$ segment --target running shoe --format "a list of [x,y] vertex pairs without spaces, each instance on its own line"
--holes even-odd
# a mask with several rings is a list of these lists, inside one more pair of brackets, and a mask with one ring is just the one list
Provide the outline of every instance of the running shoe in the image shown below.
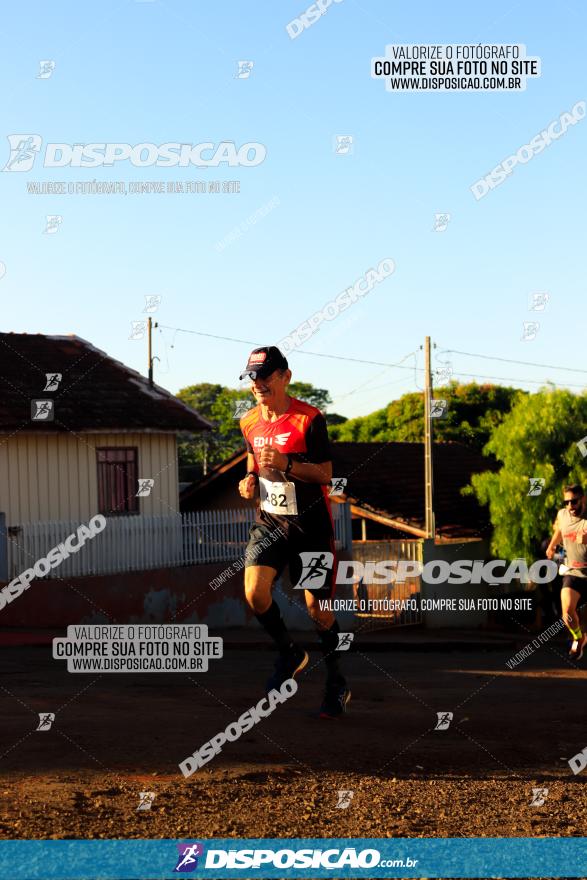
[[583,650],[587,642],[587,635],[583,634],[580,640],[574,640],[572,643],[571,648],[569,652],[570,657],[575,660],[580,660],[583,655]]
[[341,676],[327,680],[327,682],[321,707],[320,708],[320,717],[329,719],[338,717],[346,712],[351,698],[351,691],[348,689],[346,680]]
[[306,667],[309,661],[309,656],[307,652],[298,646],[293,646],[291,650],[286,653],[280,654],[275,664],[274,671],[268,679],[266,683],[266,692],[273,690],[279,690],[284,682],[289,679],[294,677]]

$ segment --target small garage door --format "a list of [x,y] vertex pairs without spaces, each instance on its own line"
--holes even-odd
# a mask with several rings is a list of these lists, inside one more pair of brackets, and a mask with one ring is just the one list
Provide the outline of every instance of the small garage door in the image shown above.
[[[365,609],[357,611],[357,616],[361,618],[384,621],[389,625],[402,626],[422,623],[422,614],[419,607],[421,584],[421,575],[386,584],[364,583],[362,579],[357,581],[353,588],[354,595],[358,602],[358,607]],[[392,560],[397,562],[405,560],[423,563],[423,542],[418,539],[385,541],[353,541],[353,559],[364,564]],[[408,610],[397,610],[392,607],[396,600],[410,600]]]

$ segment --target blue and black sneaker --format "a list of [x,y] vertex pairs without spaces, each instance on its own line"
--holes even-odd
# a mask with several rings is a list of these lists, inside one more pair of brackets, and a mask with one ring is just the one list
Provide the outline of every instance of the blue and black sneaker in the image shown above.
[[320,711],[320,718],[332,719],[338,717],[346,712],[351,698],[351,692],[347,685],[346,681],[342,675],[328,678]]
[[267,679],[266,686],[266,694],[274,689],[278,691],[286,680],[293,678],[306,667],[309,661],[309,655],[305,650],[295,645],[288,651],[280,654],[275,664],[274,671],[271,676]]

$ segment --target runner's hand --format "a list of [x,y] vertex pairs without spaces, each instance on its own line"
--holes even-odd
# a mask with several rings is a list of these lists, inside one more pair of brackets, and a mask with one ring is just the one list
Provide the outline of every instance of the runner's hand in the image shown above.
[[284,454],[270,447],[266,447],[262,449],[259,458],[259,463],[260,467],[273,468],[282,471],[287,467],[288,461],[288,457]]
[[256,480],[254,476],[248,474],[244,479],[240,481],[238,486],[240,495],[244,498],[250,500],[254,498],[256,489]]
[[555,548],[549,546],[546,550],[546,555],[547,559],[551,560],[554,556],[555,550]]

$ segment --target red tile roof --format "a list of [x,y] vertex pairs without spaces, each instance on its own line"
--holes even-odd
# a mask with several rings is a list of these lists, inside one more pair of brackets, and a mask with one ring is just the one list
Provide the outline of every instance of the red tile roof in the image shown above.
[[[151,387],[145,377],[75,335],[59,336],[32,334],[0,333],[0,430],[38,430],[44,433],[90,430],[125,430],[198,431],[210,428],[209,423],[195,411],[158,385]],[[55,421],[31,421],[31,403],[32,399],[54,399]],[[62,379],[56,391],[44,391],[47,373],[62,373]]]
[[[422,443],[396,442],[383,443],[353,442],[337,442],[332,444],[334,476],[348,478],[346,494],[356,500],[356,504],[365,510],[413,528],[423,530],[425,523],[424,447]],[[486,535],[489,522],[488,511],[480,506],[474,497],[460,495],[460,490],[470,482],[471,475],[496,468],[496,464],[475,450],[458,442],[439,442],[433,444],[434,508],[437,534],[446,538],[472,536],[482,532]]]

